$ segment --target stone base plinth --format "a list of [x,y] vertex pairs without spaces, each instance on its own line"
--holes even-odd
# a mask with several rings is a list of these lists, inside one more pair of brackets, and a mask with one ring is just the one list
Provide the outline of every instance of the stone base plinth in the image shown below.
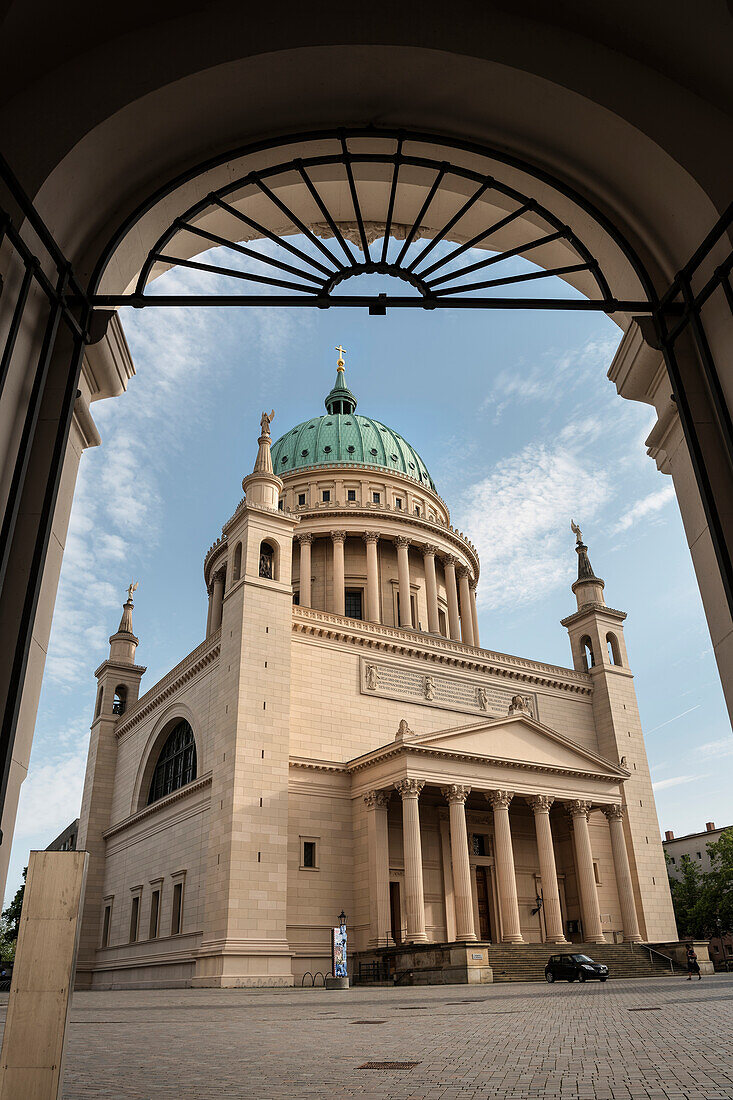
[[325,979],[325,989],[348,989],[350,985],[350,981],[348,977],[339,977],[327,976]]
[[687,949],[691,942],[695,952],[700,969],[701,975],[714,974],[714,964],[710,958],[709,949],[709,941],[705,940],[698,941],[672,941],[663,943],[647,943],[650,948],[672,959],[676,969],[687,971]]
[[493,982],[493,972],[488,960],[488,946],[479,942],[470,943],[411,944],[385,948],[377,948],[352,954],[352,979],[353,983],[389,981],[405,985],[460,984],[481,984]]
[[241,946],[206,947],[201,949],[196,959],[195,972],[190,983],[191,987],[211,988],[284,987],[294,986],[291,963],[292,953],[286,944],[274,943],[255,943],[248,949]]

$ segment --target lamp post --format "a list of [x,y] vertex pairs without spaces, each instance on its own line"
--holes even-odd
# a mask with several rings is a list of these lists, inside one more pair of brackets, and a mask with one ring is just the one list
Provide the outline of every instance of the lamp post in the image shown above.
[[333,989],[349,989],[347,946],[347,919],[343,908],[338,917],[338,925],[332,929],[332,975],[326,979],[326,987]]

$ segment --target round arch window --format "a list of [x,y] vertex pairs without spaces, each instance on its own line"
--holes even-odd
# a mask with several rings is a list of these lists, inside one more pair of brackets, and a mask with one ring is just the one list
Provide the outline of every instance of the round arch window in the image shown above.
[[195,741],[192,728],[184,718],[174,726],[167,738],[158,758],[151,781],[148,799],[148,805],[170,794],[196,779],[197,769],[197,759]]

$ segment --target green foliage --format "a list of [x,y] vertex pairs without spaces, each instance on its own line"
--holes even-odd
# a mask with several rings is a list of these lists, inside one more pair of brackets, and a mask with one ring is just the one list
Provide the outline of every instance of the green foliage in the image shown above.
[[702,873],[687,855],[681,857],[678,877],[669,879],[679,936],[683,937],[704,938],[733,931],[733,828],[722,833],[718,841],[707,845],[713,867],[709,873]]
[[2,913],[0,917],[0,962],[10,962],[14,960],[19,928],[27,871],[27,866],[23,871],[23,881],[10,904]]

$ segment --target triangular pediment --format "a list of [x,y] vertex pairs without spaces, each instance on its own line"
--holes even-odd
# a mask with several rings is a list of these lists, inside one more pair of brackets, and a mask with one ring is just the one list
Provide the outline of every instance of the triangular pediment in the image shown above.
[[610,778],[626,779],[628,772],[528,716],[516,715],[508,717],[489,720],[412,737],[404,742],[405,746],[413,745],[437,751],[458,752],[473,756],[542,767],[605,775]]

